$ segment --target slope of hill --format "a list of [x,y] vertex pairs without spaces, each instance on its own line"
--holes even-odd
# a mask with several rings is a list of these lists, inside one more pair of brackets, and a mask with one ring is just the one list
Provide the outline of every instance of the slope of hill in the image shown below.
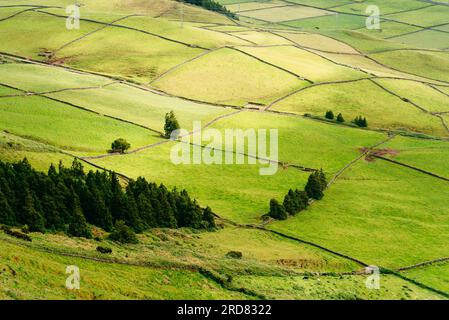
[[[433,0],[369,1],[380,8],[380,29],[366,29],[366,1],[320,0],[218,0],[240,19],[236,20],[200,7],[169,0],[84,0],[80,8],[80,29],[66,29],[66,8],[73,0],[1,0],[0,11],[0,160],[15,162],[26,157],[36,169],[46,172],[50,164],[80,159],[86,169],[112,170],[127,178],[144,176],[147,180],[186,190],[204,206],[212,206],[219,227],[215,232],[155,228],[138,235],[140,243],[125,245],[108,240],[105,232],[94,227],[98,239],[71,238],[53,232],[29,234],[33,241],[28,243],[0,233],[0,299],[415,299],[448,299],[446,246],[449,233],[447,197],[449,178],[447,159],[449,151],[449,8]],[[267,164],[247,164],[259,155],[244,151],[245,165],[208,164],[174,165],[169,156],[174,142],[164,138],[164,116],[173,110],[182,128],[192,131],[194,121],[223,134],[226,129],[279,129],[278,171],[272,176],[259,176],[259,169]],[[308,209],[284,221],[264,220],[272,197],[281,202],[289,189],[304,189],[311,171],[323,169],[329,181],[324,200],[313,202]],[[78,264],[83,275],[80,291],[65,289],[65,266]],[[365,286],[367,264],[381,268],[381,290],[369,290]],[[125,154],[107,153],[116,138],[125,138],[132,146]],[[343,123],[323,117],[330,110],[345,117]],[[358,116],[367,117],[368,127],[360,128],[351,121]],[[95,252],[98,244],[113,248],[111,256]],[[231,251],[242,252],[241,260],[229,257]],[[205,143],[198,145],[201,151],[209,150]]]

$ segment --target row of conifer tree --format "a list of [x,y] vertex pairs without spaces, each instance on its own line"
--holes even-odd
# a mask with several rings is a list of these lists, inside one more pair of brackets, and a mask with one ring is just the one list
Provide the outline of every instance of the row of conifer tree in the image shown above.
[[58,167],[51,165],[47,174],[39,172],[32,168],[27,159],[14,163],[8,163],[0,161],[0,224],[12,226],[20,226],[27,225],[30,231],[63,231],[70,235],[91,238],[91,224],[107,231],[112,231],[117,222],[123,222],[135,232],[141,232],[147,229],[157,227],[166,227],[170,228],[187,227],[198,229],[215,229],[214,215],[210,208],[201,208],[196,201],[191,198],[185,190],[169,190],[162,184],[158,185],[147,181],[143,178],[128,181],[126,187],[122,186],[116,174],[100,171],[91,171],[85,173],[82,164],[75,159],[70,167],[66,167],[60,162]]

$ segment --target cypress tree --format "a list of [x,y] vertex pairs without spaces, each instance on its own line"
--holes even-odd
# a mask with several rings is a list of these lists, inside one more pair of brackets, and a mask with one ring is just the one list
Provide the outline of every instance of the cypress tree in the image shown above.
[[283,205],[285,209],[288,214],[293,215],[297,213],[299,208],[298,207],[298,203],[296,202],[294,193],[292,189],[290,189],[284,198]]
[[164,128],[165,136],[166,138],[170,138],[172,132],[180,128],[180,126],[173,111],[171,111],[165,115],[165,123]]
[[325,117],[326,119],[333,120],[335,117],[333,111],[330,110],[326,112]]
[[45,228],[45,223],[44,219],[39,212],[35,208],[34,203],[34,199],[29,189],[26,189],[25,191],[23,204],[22,209],[23,224],[29,225],[29,230],[33,232],[44,232]]
[[340,113],[339,113],[336,119],[337,122],[341,123],[345,122],[345,121],[342,114]]
[[322,182],[320,178],[320,176],[318,172],[314,172],[309,176],[308,181],[306,185],[305,190],[310,198],[318,200],[322,199],[324,195],[323,193]]
[[208,206],[204,209],[203,214],[203,219],[206,229],[212,229],[216,228],[215,218],[213,213],[210,207]]
[[11,226],[15,224],[15,216],[10,206],[6,197],[0,189],[0,223],[6,225]]
[[69,225],[68,233],[73,236],[77,237],[81,237],[90,238],[92,237],[91,231],[83,214],[79,201],[77,194],[73,194],[72,220]]
[[288,216],[286,211],[284,207],[275,199],[271,199],[270,202],[270,207],[269,216],[270,216],[275,219],[280,220],[286,220]]

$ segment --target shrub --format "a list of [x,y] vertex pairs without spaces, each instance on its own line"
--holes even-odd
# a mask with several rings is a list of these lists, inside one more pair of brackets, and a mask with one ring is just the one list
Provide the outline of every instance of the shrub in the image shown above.
[[326,112],[325,117],[326,119],[333,120],[335,117],[333,111],[330,110]]
[[164,128],[165,136],[166,138],[170,138],[173,131],[174,131],[180,128],[180,126],[173,111],[171,111],[165,115],[165,123]]
[[108,247],[98,246],[97,246],[96,250],[101,253],[104,254],[110,254],[112,253],[112,249]]
[[28,235],[24,233],[19,231],[13,230],[6,228],[4,228],[5,233],[13,237],[27,241],[32,242],[32,240]]
[[114,153],[118,152],[123,154],[124,153],[131,147],[130,143],[128,143],[125,139],[121,138],[117,139],[111,144],[111,152],[115,152]]
[[283,205],[279,204],[279,202],[275,199],[271,199],[270,202],[270,209],[269,214],[272,218],[280,220],[286,220],[288,216],[286,211]]
[[242,252],[236,251],[229,251],[226,255],[226,257],[236,259],[241,259],[243,256]]
[[345,122],[345,119],[344,119],[342,114],[340,113],[339,113],[336,119],[337,122],[341,123]]
[[113,232],[109,235],[109,239],[110,239],[117,242],[124,243],[130,243],[134,244],[138,243],[138,240],[133,230],[127,226],[122,220],[116,222]]

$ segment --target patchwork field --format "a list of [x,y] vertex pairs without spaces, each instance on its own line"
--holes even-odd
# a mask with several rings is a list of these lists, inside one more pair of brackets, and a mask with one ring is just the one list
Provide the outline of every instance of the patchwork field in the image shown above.
[[[8,183],[12,168],[0,171],[0,299],[247,299],[418,300],[449,298],[447,240],[449,236],[449,168],[449,7],[435,1],[401,0],[394,1],[310,0],[217,0],[229,11],[192,5],[189,1],[159,0],[84,0],[80,8],[80,29],[66,29],[66,6],[74,4],[68,0],[2,0],[0,7],[0,161],[16,162],[26,158],[43,178],[52,162],[70,168],[75,158],[85,169],[119,173],[120,180],[111,193],[82,185],[80,176],[71,188],[71,220],[61,228],[44,226],[41,232],[29,232],[32,243],[13,237],[4,224],[10,224],[8,213],[15,207],[19,216],[32,207],[36,213],[51,207],[46,201],[40,203],[36,194],[14,200]],[[102,227],[85,222],[93,238],[67,236],[79,215],[101,215],[110,204],[126,222],[150,209],[159,216],[184,210],[192,216],[175,216],[181,223],[168,228],[151,222],[141,229],[129,224],[139,243],[127,244],[111,240],[118,227]],[[271,199],[279,201],[278,213],[290,205],[283,200],[289,189],[307,190],[320,168],[328,181],[316,181],[325,197],[310,199],[308,208],[281,221]],[[267,145],[239,148],[236,140],[221,139],[230,128],[246,133],[277,129],[277,140]],[[218,163],[174,164],[174,147],[186,147],[190,161],[193,154],[201,154],[204,160],[214,156]],[[152,191],[151,201],[137,195],[139,177],[180,192]],[[65,288],[65,266],[75,264],[82,270],[80,291]],[[367,265],[380,267],[381,287],[377,290],[366,287]],[[368,5],[377,5],[380,11],[380,28],[367,28]],[[168,140],[164,134],[179,127],[185,129],[184,144]],[[35,182],[17,177],[12,186],[30,191]],[[131,146],[110,154],[111,144],[120,137]],[[178,205],[176,195],[185,189],[192,200]],[[201,227],[182,224],[194,215],[201,215]],[[206,207],[210,206],[215,227],[206,223]],[[112,254],[98,253],[97,246],[111,248]],[[19,233],[24,223],[14,223],[11,229]],[[274,175],[260,174],[271,165]],[[84,204],[89,196],[100,205]],[[119,198],[120,185],[129,192]],[[198,139],[198,122],[205,139]]]

